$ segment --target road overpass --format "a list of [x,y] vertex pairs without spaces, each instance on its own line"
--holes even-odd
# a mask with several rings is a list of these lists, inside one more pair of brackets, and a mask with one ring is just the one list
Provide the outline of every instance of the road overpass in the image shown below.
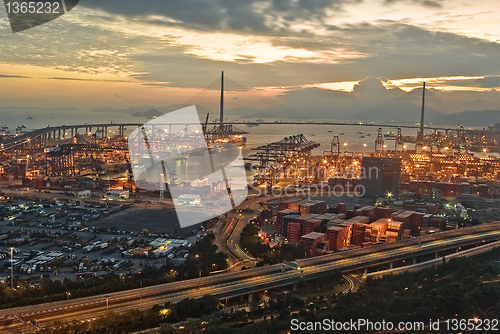
[[[204,295],[213,295],[224,301],[228,298],[248,295],[249,302],[255,293],[274,288],[287,287],[294,289],[301,280],[312,280],[341,272],[357,271],[406,260],[411,264],[419,262],[419,258],[430,256],[435,258],[450,253],[460,253],[461,249],[476,247],[500,241],[500,221],[472,227],[437,233],[432,235],[338,253],[296,261],[303,272],[292,270],[282,271],[283,265],[276,265],[217,275],[109,294],[109,310],[122,311],[126,309],[146,309],[155,304],[163,304],[168,301],[174,303],[187,297],[198,298]],[[86,320],[101,316],[106,310],[106,295],[99,295],[71,300],[17,308],[17,312],[27,319],[36,318],[40,326],[56,320]],[[14,318],[14,309],[0,310],[0,332],[5,333],[12,333],[21,326]]]

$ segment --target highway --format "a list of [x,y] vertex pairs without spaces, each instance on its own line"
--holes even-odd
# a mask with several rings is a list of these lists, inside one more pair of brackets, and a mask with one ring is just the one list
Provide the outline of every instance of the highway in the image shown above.
[[[228,254],[230,267],[232,271],[239,270],[244,265],[248,268],[249,265],[254,267],[256,259],[252,257],[239,247],[239,242],[241,233],[243,228],[249,223],[251,219],[256,217],[254,212],[250,213],[228,212],[228,221],[220,233],[219,230],[223,222],[219,221],[212,230],[216,237],[215,243],[219,248],[219,250]],[[238,209],[250,209],[255,211],[260,207],[258,203],[264,200],[262,197],[248,198],[244,203],[239,206]],[[265,199],[265,201],[269,201],[279,197],[277,196],[270,196]]]
[[241,249],[239,244],[242,230],[249,223],[251,219],[255,217],[255,213],[247,214],[243,213],[238,219],[233,231],[232,232],[227,241],[227,245],[228,249],[240,259],[243,260],[250,260],[252,261],[256,259],[247,254],[244,250]]
[[[217,224],[213,227],[211,231],[215,234],[215,239],[214,244],[218,246],[218,251],[228,254],[228,263],[230,268],[235,268],[239,263],[238,259],[233,256],[231,252],[228,251],[226,245],[227,239],[232,230],[237,222],[237,219],[233,217],[228,217],[227,220],[224,218],[220,218]],[[221,231],[221,228],[225,221],[227,223]]]
[[[293,270],[281,271],[282,265],[275,265],[265,267],[233,272],[127,291],[113,293],[109,294],[109,309],[117,311],[134,308],[148,308],[155,304],[162,304],[169,301],[174,303],[187,297],[197,298],[207,294],[213,295],[221,299],[252,293],[272,288],[288,286],[300,281],[301,272]],[[488,241],[495,241],[500,240],[500,222],[496,222],[473,227],[443,232],[417,239],[412,239],[329,255],[296,261],[303,271],[303,279],[307,280],[325,276],[337,272],[347,272],[398,260],[406,259],[424,254],[431,254],[440,250],[452,249],[469,245],[478,245]],[[54,319],[63,320],[85,320],[100,316],[105,312],[106,295],[100,295],[73,300],[16,308],[19,313],[28,319],[35,317],[41,325]],[[5,333],[12,333],[21,326],[14,321],[14,309],[0,310],[0,332]]]

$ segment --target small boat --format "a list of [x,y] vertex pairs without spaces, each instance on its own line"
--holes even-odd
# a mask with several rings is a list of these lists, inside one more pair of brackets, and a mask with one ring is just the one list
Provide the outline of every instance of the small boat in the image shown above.
[[332,133],[333,131],[332,130],[328,130],[327,132]]
[[339,135],[344,135],[344,133],[340,133]]
[[357,132],[357,134],[364,134],[361,132]]
[[179,154],[175,156],[174,157],[174,161],[182,161],[187,159],[187,156],[185,155]]
[[396,137],[396,136],[393,131],[389,132],[388,132],[382,136],[386,137],[384,138],[392,138]]

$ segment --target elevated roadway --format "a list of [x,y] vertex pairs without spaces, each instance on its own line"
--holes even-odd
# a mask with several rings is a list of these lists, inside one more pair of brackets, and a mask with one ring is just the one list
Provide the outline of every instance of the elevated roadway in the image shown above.
[[[222,300],[236,296],[249,295],[249,300],[253,293],[273,288],[292,286],[302,280],[310,280],[341,272],[349,272],[396,261],[449,250],[457,251],[462,247],[475,247],[500,240],[500,221],[473,227],[438,233],[416,239],[412,239],[339,253],[296,261],[303,272],[292,270],[282,271],[283,265],[276,265],[222,274],[138,289],[109,294],[109,309],[116,311],[136,308],[145,309],[155,304],[163,304],[168,301],[174,303],[187,297],[198,298],[204,295],[213,295]],[[85,320],[101,316],[106,311],[106,295],[99,295],[85,298],[17,308],[17,312],[27,319],[36,318],[41,326],[55,320]],[[13,333],[22,326],[14,318],[14,309],[0,310],[0,333]]]

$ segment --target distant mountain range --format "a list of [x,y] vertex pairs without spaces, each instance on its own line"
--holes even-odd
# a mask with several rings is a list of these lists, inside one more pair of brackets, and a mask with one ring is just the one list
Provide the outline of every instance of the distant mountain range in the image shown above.
[[434,124],[457,125],[464,125],[474,127],[486,127],[500,122],[500,110],[467,110],[449,115],[442,114],[442,116],[430,119]]
[[[242,106],[225,109],[224,114],[225,120],[236,121],[254,121],[258,119],[263,119],[269,121],[291,119],[291,120],[326,119],[345,121],[373,121],[406,124],[414,124],[419,122],[421,106],[407,101],[392,101],[366,108],[361,111],[352,110],[339,106],[334,105],[322,108],[317,106],[305,109],[302,105],[299,110],[292,108],[285,104],[278,105],[263,109],[246,106]],[[101,114],[125,114],[140,118],[150,119],[154,116],[158,117],[166,113],[188,106],[183,104],[177,104],[159,107],[147,105],[130,107],[123,109],[106,107],[102,108],[92,108],[84,110],[72,107],[47,108],[6,106],[0,107],[0,116],[4,113],[28,113],[34,115],[40,113],[80,113],[85,112],[96,115]],[[467,110],[451,114],[444,114],[430,107],[425,107],[425,123],[428,124],[457,126],[462,125],[474,127],[486,127],[496,124],[496,128],[500,130],[500,110]],[[200,116],[200,120],[204,120],[207,113],[210,113],[210,122],[218,121],[219,115],[219,110],[210,110],[197,104],[197,110]]]
[[151,118],[160,116],[164,114],[166,112],[163,112],[157,109],[158,108],[154,108],[143,112],[138,111],[132,114],[133,117],[142,117]]
[[[429,124],[458,126],[463,125],[473,127],[487,127],[493,124],[500,122],[500,110],[467,110],[451,114],[444,114],[430,107],[425,107],[425,124]],[[350,118],[354,119],[374,121],[392,121],[400,123],[415,123],[420,122],[421,106],[407,103],[392,106],[380,105],[366,110],[362,112],[352,114]]]
[[[224,118],[233,120],[238,119],[242,121],[247,120],[251,120],[259,118],[276,119],[307,119],[312,117],[284,105],[280,105],[264,109],[260,109],[246,106],[224,109]],[[132,117],[142,117],[151,118],[155,115],[157,117],[169,112],[183,108],[189,105],[171,105],[163,107],[155,108],[143,112],[139,111],[132,113]],[[219,115],[219,111],[212,111],[200,105],[196,105],[197,111],[200,116],[200,119],[205,119],[206,114],[209,113],[211,120],[218,120]],[[106,112],[110,112],[107,109]]]
[[[361,112],[354,113],[350,115],[351,119],[367,121],[392,121],[402,123],[413,123],[420,122],[421,108],[420,106],[409,103],[405,103],[396,105],[384,104],[369,108]],[[426,121],[432,120],[444,116],[443,114],[436,110],[431,108],[425,108],[425,117]]]

